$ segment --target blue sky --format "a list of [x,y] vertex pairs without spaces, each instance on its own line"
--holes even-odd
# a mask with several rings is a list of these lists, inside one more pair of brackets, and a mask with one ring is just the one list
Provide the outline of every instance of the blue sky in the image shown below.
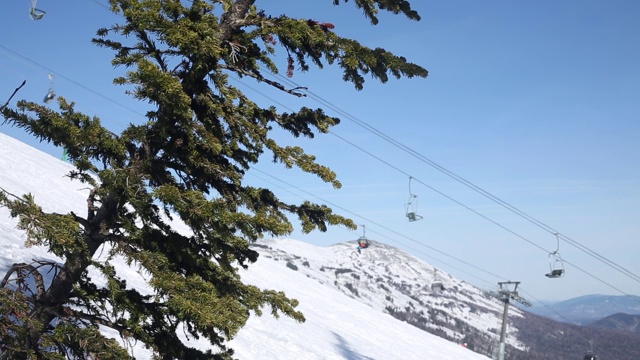
[[[338,35],[355,38],[370,47],[383,47],[429,69],[428,79],[391,79],[386,85],[369,78],[362,92],[341,81],[340,73],[332,68],[306,73],[296,72],[290,81],[309,88],[310,97],[295,99],[245,79],[231,81],[262,105],[276,104],[282,111],[330,104],[329,114],[344,118],[332,134],[310,141],[281,138],[282,143],[302,145],[336,171],[344,187],[337,191],[313,177],[262,163],[246,180],[271,187],[286,200],[328,201],[338,211],[365,225],[367,237],[398,246],[461,278],[484,288],[506,279],[522,281],[522,288],[535,298],[554,300],[593,293],[614,294],[640,294],[640,282],[615,271],[563,240],[559,252],[567,261],[565,278],[548,280],[548,253],[556,249],[555,236],[438,171],[424,160],[429,159],[635,274],[640,274],[640,144],[640,40],[640,2],[579,0],[526,2],[504,1],[413,1],[423,20],[417,22],[382,13],[379,26],[371,26],[352,2],[335,7],[330,0],[256,2],[274,15],[282,13],[334,23]],[[106,9],[106,0],[59,2],[40,0],[38,5],[47,15],[37,22],[28,18],[29,0],[4,2],[0,17],[0,78],[2,103],[24,79],[28,83],[15,97],[41,101],[50,85],[47,75],[52,71],[55,93],[77,103],[77,109],[98,117],[114,131],[144,119],[145,104],[137,103],[110,81],[124,70],[111,67],[112,53],[89,43],[96,30],[120,21]],[[291,237],[319,245],[357,239],[363,232],[337,228],[325,233],[293,233]],[[409,223],[403,210],[409,196],[409,176],[413,177],[412,192],[417,195],[422,221]],[[2,125],[0,131],[58,156],[62,150],[38,142],[18,129]],[[419,155],[419,160],[358,124],[367,125]],[[283,74],[286,68],[285,57],[278,63]]]

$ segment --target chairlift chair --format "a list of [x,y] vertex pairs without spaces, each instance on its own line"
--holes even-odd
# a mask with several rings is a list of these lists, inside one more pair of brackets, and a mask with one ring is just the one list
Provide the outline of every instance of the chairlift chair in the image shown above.
[[369,240],[363,237],[361,237],[358,239],[358,243],[361,248],[367,248],[369,245]]
[[434,268],[434,280],[431,286],[432,291],[434,291],[439,292],[444,290],[443,282],[437,281],[437,269]]
[[43,102],[48,103],[52,101],[55,97],[55,93],[54,91],[50,89],[45,96],[43,100]]
[[405,210],[407,219],[411,222],[417,221],[422,219],[423,217],[417,214],[417,210],[418,204],[417,196],[411,192],[411,184],[412,176],[409,179],[409,197],[408,201],[405,205]]
[[590,347],[590,349],[586,354],[583,359],[584,360],[597,360],[597,356],[594,354],[593,349],[593,341],[591,340],[589,341]]
[[433,282],[431,286],[432,291],[436,291],[439,292],[444,290],[444,287],[442,283],[438,282]]
[[560,257],[560,237],[556,233],[556,240],[557,244],[556,251],[549,253],[549,272],[544,275],[550,279],[558,278],[564,275],[564,262],[562,261],[562,257]]
[[363,229],[363,235],[357,239],[358,244],[359,248],[366,249],[364,248],[368,248],[369,244],[369,240],[366,237],[366,230],[365,225],[362,225]]
[[556,252],[549,254],[549,260],[550,272],[546,274],[547,277],[552,278],[558,278],[563,276],[565,271],[564,268],[563,262],[560,256],[557,252]]
[[550,269],[549,273],[545,274],[548,278],[558,278],[563,276],[565,272],[564,265],[563,261],[559,253],[559,238],[557,233],[556,236],[558,245],[556,251],[549,253],[549,265]]
[[36,8],[31,8],[29,14],[30,18],[33,20],[39,20],[43,18],[45,16],[46,12]]
[[49,103],[51,101],[55,98],[55,92],[53,88],[53,80],[54,76],[53,74],[49,74],[48,76],[50,80],[50,86],[48,91],[43,100],[45,103]]
[[37,4],[37,0],[31,0],[31,4],[29,13],[29,17],[33,20],[39,20],[43,18],[45,16],[46,12],[37,8],[36,9]]

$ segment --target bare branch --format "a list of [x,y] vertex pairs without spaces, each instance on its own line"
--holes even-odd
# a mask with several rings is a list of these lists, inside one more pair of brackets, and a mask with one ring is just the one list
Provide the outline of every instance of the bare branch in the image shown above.
[[11,275],[15,272],[17,273],[17,277],[16,282],[21,283],[28,275],[25,275],[23,271],[26,270],[28,274],[33,276],[34,280],[36,284],[37,294],[37,298],[39,298],[44,294],[45,290],[44,284],[44,280],[42,275],[33,265],[24,263],[14,263],[8,271],[0,284],[0,287],[5,287],[10,280]]
[[268,84],[280,90],[298,97],[306,97],[306,94],[300,93],[294,90],[307,89],[306,87],[297,87],[292,89],[288,89],[283,85],[278,82],[264,78],[261,74],[252,72],[230,65],[221,64],[220,67],[221,68],[239,73],[240,74],[248,76],[253,78],[257,80]]
[[11,100],[20,89],[26,84],[26,80],[24,80],[20,86],[16,88],[12,94],[5,103],[0,109],[0,111],[4,110]]
[[1,187],[0,188],[0,192],[4,192],[3,193],[12,197],[16,199],[25,203],[26,203],[26,201],[18,196],[8,191]]
[[116,330],[121,333],[126,332],[128,329],[125,327],[117,324],[112,321],[103,318],[96,315],[87,314],[73,309],[69,307],[62,307],[62,313],[56,311],[55,313],[60,319],[68,321],[70,319],[81,319],[89,322],[92,324],[97,324],[105,326]]

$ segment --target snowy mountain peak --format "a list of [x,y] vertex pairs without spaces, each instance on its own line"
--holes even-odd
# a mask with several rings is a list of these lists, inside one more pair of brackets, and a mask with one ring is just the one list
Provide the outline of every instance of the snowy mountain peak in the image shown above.
[[[358,252],[356,241],[340,243],[325,247],[318,247],[290,239],[263,240],[253,246],[264,258],[270,259],[324,285],[334,288],[377,311],[389,314],[416,327],[458,343],[466,343],[471,348],[486,354],[491,352],[498,339],[501,325],[502,303],[488,295],[483,291],[455,278],[448,274],[401,250],[387,244],[371,241],[369,247]],[[525,346],[517,341],[516,330],[509,328],[508,344],[523,350]],[[510,316],[522,316],[522,312],[514,307],[510,312]]]

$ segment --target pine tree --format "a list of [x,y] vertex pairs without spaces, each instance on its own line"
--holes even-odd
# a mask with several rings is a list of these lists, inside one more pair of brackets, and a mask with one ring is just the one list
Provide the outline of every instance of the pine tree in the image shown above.
[[[0,340],[4,359],[63,359],[68,356],[80,359],[129,359],[126,349],[100,332],[99,326],[113,329],[125,339],[141,342],[162,359],[230,359],[234,351],[225,345],[246,322],[251,313],[261,314],[266,306],[274,317],[282,314],[304,322],[303,314],[295,310],[298,302],[277,291],[261,289],[241,282],[237,267],[246,268],[259,257],[249,244],[265,235],[284,236],[294,230],[288,216],[296,215],[304,232],[325,231],[330,224],[356,228],[352,221],[334,213],[326,206],[306,201],[300,204],[284,203],[270,189],[247,186],[242,178],[264,153],[287,168],[296,167],[340,188],[336,174],[298,146],[279,146],[271,136],[273,128],[286,130],[294,137],[312,138],[338,124],[340,119],[326,115],[322,109],[303,108],[291,113],[280,112],[274,107],[262,108],[227,81],[229,76],[249,77],[294,96],[304,95],[262,75],[265,71],[278,73],[278,65],[273,61],[276,50],[287,54],[286,73],[327,65],[340,66],[345,80],[362,90],[366,74],[385,83],[389,77],[425,77],[428,71],[381,48],[371,49],[354,40],[338,36],[332,24],[313,20],[268,15],[255,5],[256,0],[110,0],[112,11],[123,16],[124,23],[99,30],[93,43],[116,51],[113,64],[130,69],[128,73],[114,82],[133,86],[132,96],[153,105],[145,124],[131,124],[118,135],[106,129],[99,119],[74,111],[74,104],[58,97],[58,111],[23,99],[14,107],[1,108],[5,121],[41,139],[63,147],[76,169],[69,175],[90,187],[86,214],[44,212],[32,195],[15,196],[0,190],[0,204],[9,208],[27,237],[27,245],[44,245],[64,263],[42,261],[13,265],[0,285]],[[357,0],[353,1],[374,25],[379,11],[389,11],[419,21],[419,16],[405,0]],[[112,263],[119,256],[146,275],[153,294],[147,295],[129,287]],[[190,336],[209,339],[212,351],[201,351],[185,345],[177,335],[183,331]],[[98,270],[107,280],[107,287],[98,287],[87,270]],[[190,234],[179,233],[171,223],[180,220],[190,228]],[[42,279],[45,271],[55,274],[49,285]]]

